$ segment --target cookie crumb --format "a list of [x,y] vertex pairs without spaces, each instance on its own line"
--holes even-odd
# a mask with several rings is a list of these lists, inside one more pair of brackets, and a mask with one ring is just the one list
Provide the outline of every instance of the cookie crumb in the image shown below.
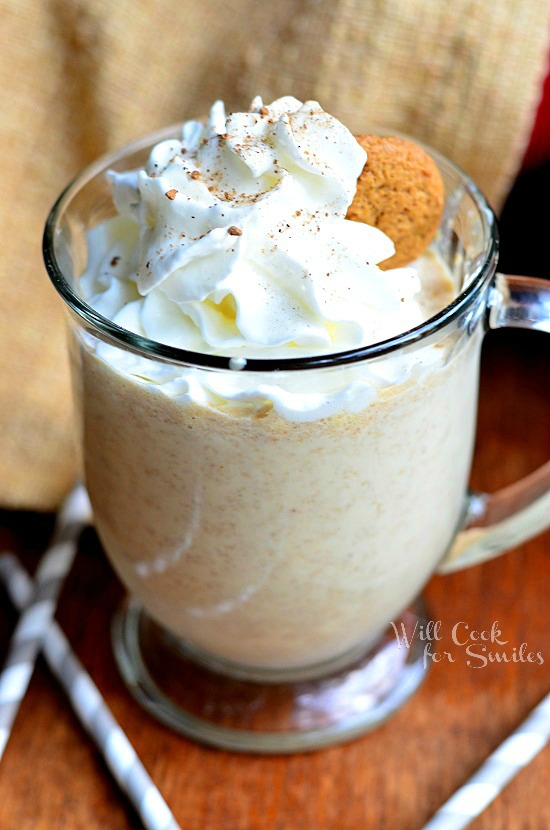
[[165,194],[168,199],[173,200],[176,198],[178,191],[175,189],[169,189]]
[[272,401],[267,401],[254,410],[254,416],[257,418],[264,418],[268,416],[274,409],[274,405]]
[[228,233],[233,236],[241,236],[242,234],[242,230],[236,226],[233,225],[228,228]]

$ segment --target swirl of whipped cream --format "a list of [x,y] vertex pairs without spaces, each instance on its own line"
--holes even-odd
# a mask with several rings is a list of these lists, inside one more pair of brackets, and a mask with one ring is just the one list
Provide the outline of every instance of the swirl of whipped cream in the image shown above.
[[395,252],[392,241],[377,228],[344,219],[367,156],[348,129],[314,102],[284,96],[268,106],[255,97],[249,112],[226,114],[221,100],[213,105],[207,122],[189,121],[182,127],[181,140],[170,139],[155,146],[144,169],[109,175],[118,214],[89,233],[89,263],[80,281],[82,294],[98,311],[124,327],[152,339],[191,350],[245,357],[328,353],[378,342],[415,326],[424,318],[414,297],[421,287],[414,267],[383,271],[376,266]]

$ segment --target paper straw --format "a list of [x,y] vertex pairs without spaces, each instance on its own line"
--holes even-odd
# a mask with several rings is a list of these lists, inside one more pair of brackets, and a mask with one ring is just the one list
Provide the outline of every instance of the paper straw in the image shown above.
[[[50,668],[66,692],[77,716],[96,744],[119,786],[132,803],[147,830],[180,830],[171,812],[140,761],[133,747],[112,714],[93,681],[75,655],[59,626],[53,621],[43,641],[43,653]],[[23,608],[32,596],[33,582],[14,555],[6,553],[0,556],[0,578],[5,582],[10,598],[17,608]]]
[[58,599],[66,576],[70,569],[77,549],[79,536],[90,515],[90,508],[86,492],[82,484],[77,484],[67,496],[58,514],[52,543],[40,560],[33,585],[32,597],[19,619],[11,639],[7,656],[0,678],[0,761],[3,756],[20,705],[27,691],[44,636],[55,613]]
[[485,810],[488,805],[500,794],[509,781],[541,751],[550,739],[550,693],[532,711],[519,727],[494,751],[468,781],[454,793],[451,797],[435,814],[422,830],[461,830],[466,827]]

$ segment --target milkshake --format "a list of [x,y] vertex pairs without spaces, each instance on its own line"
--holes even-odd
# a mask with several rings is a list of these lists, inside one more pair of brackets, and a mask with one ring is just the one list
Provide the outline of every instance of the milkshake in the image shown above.
[[[150,354],[80,330],[72,331],[72,349],[82,436],[84,472],[98,534],[122,582],[152,618],[184,644],[231,665],[271,670],[301,668],[329,661],[373,644],[390,621],[417,595],[447,549],[461,521],[474,439],[481,326],[465,316],[419,340],[413,333],[451,304],[477,266],[464,254],[438,240],[415,262],[385,271],[378,266],[394,254],[393,242],[377,228],[345,218],[367,156],[349,131],[316,104],[287,97],[266,106],[257,98],[248,112],[227,115],[218,101],[206,123],[186,122],[180,136],[157,143],[142,169],[109,173],[115,209],[88,233],[88,260],[76,284],[85,302],[140,342],[169,346]],[[410,331],[407,343],[397,351],[390,343]],[[170,349],[188,352],[179,362],[170,358]]]

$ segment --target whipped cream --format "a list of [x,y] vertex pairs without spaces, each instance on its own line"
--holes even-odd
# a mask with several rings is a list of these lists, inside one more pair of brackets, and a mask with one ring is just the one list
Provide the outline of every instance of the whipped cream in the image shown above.
[[[118,215],[89,232],[89,260],[79,286],[84,299],[100,313],[122,327],[152,340],[193,351],[228,355],[238,370],[249,357],[293,357],[342,351],[379,342],[416,326],[427,316],[418,299],[421,283],[416,267],[382,271],[377,264],[394,254],[394,243],[379,229],[345,219],[367,156],[348,129],[314,102],[284,96],[268,106],[255,97],[249,112],[226,114],[222,101],[215,102],[206,123],[191,120],[183,125],[180,139],[165,140],[154,147],[144,169],[108,174]],[[270,401],[283,416],[308,419],[365,406],[376,395],[372,388],[403,376],[403,365],[386,367],[385,373],[355,372],[353,378],[316,381],[308,395],[288,377],[283,386],[254,383],[239,372],[212,374],[145,368],[143,360],[103,345],[99,350],[118,370],[160,385],[166,394],[207,403]]]

